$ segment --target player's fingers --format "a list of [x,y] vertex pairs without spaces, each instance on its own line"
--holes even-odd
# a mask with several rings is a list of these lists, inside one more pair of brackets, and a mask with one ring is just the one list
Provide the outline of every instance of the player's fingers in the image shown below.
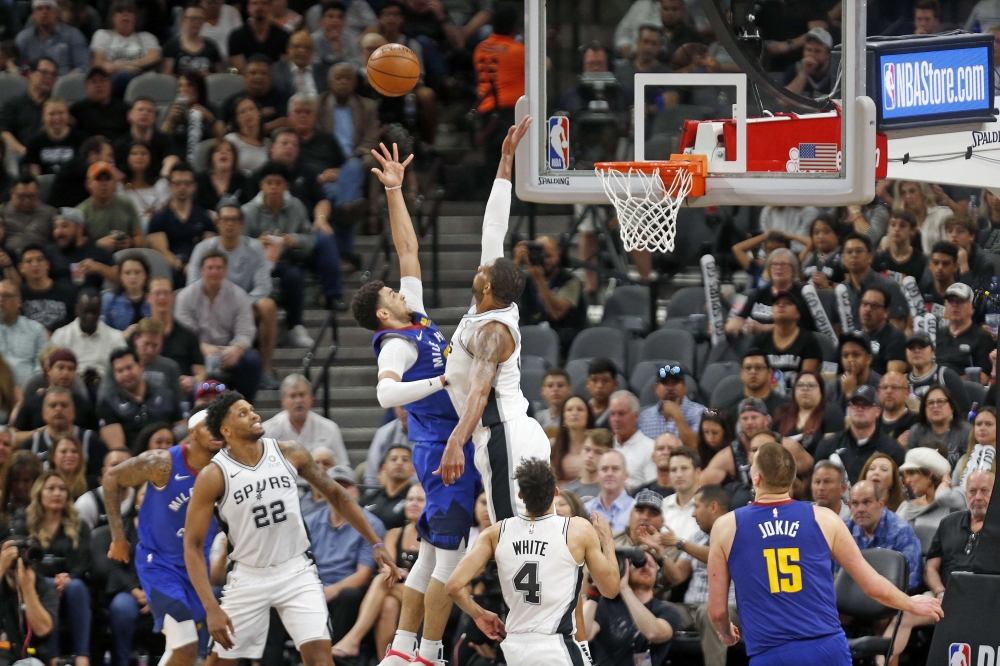
[[379,144],[384,155],[386,160],[387,161],[391,159],[391,154],[385,144],[381,142]]
[[386,161],[382,154],[374,149],[370,149],[373,156],[383,167]]
[[393,160],[398,163],[399,161],[398,157],[399,155],[398,151],[398,147],[396,143],[393,143]]
[[414,156],[411,152],[411,155],[407,157],[407,159],[401,164],[404,168],[413,160]]
[[442,468],[439,466],[437,469],[432,472],[432,475],[439,476],[443,475],[442,474]]

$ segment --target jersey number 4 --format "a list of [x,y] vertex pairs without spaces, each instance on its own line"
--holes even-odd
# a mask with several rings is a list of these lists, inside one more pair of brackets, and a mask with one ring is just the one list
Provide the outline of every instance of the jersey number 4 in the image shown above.
[[[273,524],[284,522],[287,518],[285,506],[282,500],[276,500],[267,506],[263,505],[257,505],[252,508],[256,529],[265,528]],[[269,514],[270,509],[270,518]]]
[[800,559],[799,548],[763,549],[763,554],[766,560],[770,590],[771,594],[784,593],[794,593],[802,590],[802,582],[801,569],[798,563]]
[[513,577],[513,589],[523,594],[525,603],[536,605],[541,605],[540,592],[540,584],[538,578],[538,562],[525,562]]

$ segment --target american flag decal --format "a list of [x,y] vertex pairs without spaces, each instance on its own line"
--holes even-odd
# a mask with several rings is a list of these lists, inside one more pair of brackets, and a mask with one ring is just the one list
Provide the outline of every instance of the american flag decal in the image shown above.
[[834,172],[839,171],[838,148],[836,143],[799,143],[799,172]]

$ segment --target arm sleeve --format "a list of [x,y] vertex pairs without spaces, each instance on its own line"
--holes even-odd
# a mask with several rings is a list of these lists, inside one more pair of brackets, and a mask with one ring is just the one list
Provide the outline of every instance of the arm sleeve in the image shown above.
[[401,278],[400,292],[404,297],[409,307],[415,312],[426,313],[422,293],[422,280],[414,276],[405,276]]
[[444,388],[438,378],[432,378],[406,382],[399,382],[386,378],[379,382],[377,388],[377,394],[380,406],[386,408],[406,405],[424,398]]
[[481,266],[492,260],[503,256],[503,245],[508,226],[511,201],[511,194],[512,182],[504,179],[496,179],[487,204],[483,225]]

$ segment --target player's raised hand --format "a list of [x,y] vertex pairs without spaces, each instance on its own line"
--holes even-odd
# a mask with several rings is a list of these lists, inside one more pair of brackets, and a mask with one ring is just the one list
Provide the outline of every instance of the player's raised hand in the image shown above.
[[213,640],[220,645],[223,649],[228,650],[234,647],[233,639],[235,636],[235,631],[230,617],[216,604],[214,608],[208,609],[206,618],[208,630]]
[[478,628],[488,637],[493,640],[503,640],[506,636],[505,625],[495,613],[488,611],[484,611],[475,621]]
[[373,555],[376,562],[379,566],[380,572],[385,576],[388,586],[392,587],[397,581],[401,579],[401,574],[394,561],[384,544],[380,544],[373,548]]
[[438,467],[432,475],[441,476],[443,483],[447,486],[453,484],[464,472],[465,461],[463,447],[464,449],[464,441],[459,441],[453,433],[449,439],[442,456],[441,461]]
[[406,166],[413,160],[413,154],[406,158],[405,162],[400,163],[398,159],[398,146],[394,142],[392,153],[388,150],[384,143],[380,143],[381,153],[377,149],[372,149],[371,152],[383,169],[372,167],[371,172],[376,175],[385,187],[397,187],[402,184]]
[[944,615],[941,605],[941,601],[937,598],[923,595],[910,596],[910,608],[908,610],[915,615],[934,618],[936,620],[940,620]]
[[613,542],[613,534],[609,522],[599,513],[595,511],[591,515],[591,522],[603,544],[604,541]]
[[518,144],[525,134],[533,121],[532,116],[525,116],[518,125],[510,127],[502,145],[502,151],[501,158],[496,177],[499,179],[511,180],[512,169],[515,152]]
[[108,553],[108,558],[114,560],[127,564],[129,561],[129,542],[124,539],[118,540],[113,538]]

